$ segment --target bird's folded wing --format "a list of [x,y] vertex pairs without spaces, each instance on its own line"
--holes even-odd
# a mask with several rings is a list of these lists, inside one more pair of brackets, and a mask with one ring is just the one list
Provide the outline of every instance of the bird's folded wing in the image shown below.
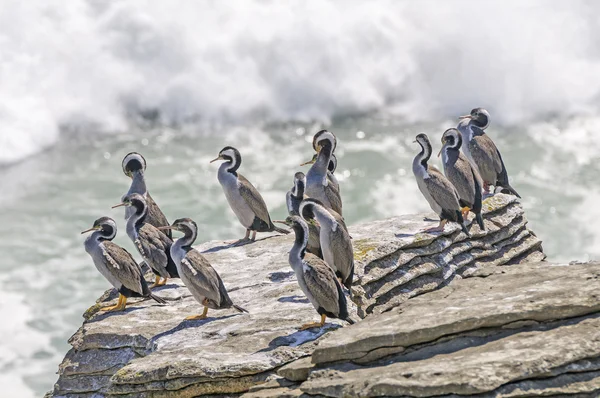
[[264,200],[260,194],[254,186],[244,177],[240,174],[238,174],[239,186],[240,193],[241,195],[257,217],[265,222],[270,225],[271,221],[266,204]]
[[458,195],[454,187],[447,178],[446,178],[438,171],[431,169],[427,171],[430,177],[424,180],[427,188],[433,199],[442,209],[453,210],[458,210],[459,206],[458,199]]
[[204,257],[197,251],[192,248],[181,261],[181,271],[192,285],[187,287],[194,290],[203,296],[217,303],[221,303],[222,298],[220,288],[222,284],[221,278],[216,271]]
[[339,298],[336,277],[331,268],[321,259],[313,255],[307,254],[304,260],[306,264],[303,268],[303,274],[307,288],[318,304],[328,312],[337,313],[339,309]]
[[109,265],[109,271],[127,288],[138,293],[142,293],[144,290],[142,286],[142,273],[139,266],[130,253],[123,248],[109,241],[105,241],[103,244],[105,257]]
[[135,243],[143,256],[154,264],[158,266],[166,267],[168,260],[167,250],[170,250],[170,245],[168,244],[167,237],[154,227],[148,224],[144,224],[138,231],[139,238]]

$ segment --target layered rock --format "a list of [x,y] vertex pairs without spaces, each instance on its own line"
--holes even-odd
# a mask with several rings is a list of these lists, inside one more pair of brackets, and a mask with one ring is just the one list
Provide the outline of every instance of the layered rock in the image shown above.
[[[598,396],[600,392],[600,305],[597,292],[600,287],[600,264],[576,264],[568,266],[552,266],[546,263],[532,263],[517,267],[489,268],[473,273],[473,278],[454,281],[443,289],[414,298],[387,313],[371,316],[356,325],[330,334],[313,353],[310,364],[303,360],[287,365],[288,368],[303,367],[303,373],[290,378],[295,382],[307,380],[289,389],[296,392],[332,397],[401,396],[421,397],[432,396],[528,397],[535,396]],[[282,368],[280,374],[288,378]]]
[[[131,300],[126,312],[106,314],[98,309],[115,301],[116,295],[109,292],[85,313],[85,323],[70,340],[72,347],[59,368],[59,379],[50,395],[76,397],[117,396],[189,397],[208,394],[240,394],[252,390],[250,394],[271,395],[281,393],[299,395],[306,391],[312,394],[353,393],[354,387],[339,387],[323,384],[326,380],[337,380],[340,373],[364,371],[356,364],[381,360],[383,356],[409,351],[408,347],[428,342],[396,343],[396,338],[385,335],[365,338],[378,343],[367,348],[364,342],[346,342],[354,356],[331,357],[349,363],[332,365],[323,359],[335,351],[338,343],[346,338],[343,332],[362,327],[367,322],[382,322],[410,303],[423,301],[419,295],[446,286],[433,294],[447,294],[461,278],[476,275],[483,268],[542,259],[541,242],[527,227],[522,207],[510,196],[498,195],[485,201],[486,232],[471,225],[471,239],[450,224],[443,234],[420,234],[419,230],[436,224],[424,222],[422,216],[404,216],[350,227],[355,249],[356,271],[351,312],[366,319],[352,327],[329,333],[343,323],[330,320],[323,330],[297,331],[301,324],[315,320],[319,317],[303,295],[287,262],[287,254],[294,239],[290,236],[270,236],[250,245],[232,248],[221,242],[209,242],[198,247],[221,275],[234,301],[249,310],[251,314],[239,314],[234,311],[210,311],[208,319],[200,321],[182,321],[185,316],[197,313],[202,310],[185,288],[176,280],[155,292],[169,300],[169,306],[160,306],[153,302]],[[431,306],[421,309],[436,318],[441,309]],[[384,331],[397,328],[391,324]]]

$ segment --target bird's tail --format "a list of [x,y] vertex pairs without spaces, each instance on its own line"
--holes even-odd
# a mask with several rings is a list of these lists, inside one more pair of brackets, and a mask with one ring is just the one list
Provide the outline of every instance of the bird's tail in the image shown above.
[[244,313],[250,313],[247,310],[235,304],[232,304],[233,307],[238,311]]
[[480,184],[480,178],[473,168],[472,171],[472,175],[474,180],[475,188],[475,195],[474,202],[472,210],[476,216],[476,220],[481,230],[485,230],[485,228],[481,212],[482,210],[482,199],[483,201],[482,192],[482,188]]
[[153,294],[150,294],[150,296],[148,296],[157,302],[164,305],[165,304],[167,304],[167,302],[162,298]]
[[463,232],[470,238],[471,236],[465,225],[465,223],[462,214],[460,210],[457,210],[456,212],[456,216]]
[[275,226],[273,226],[273,230],[279,233],[285,234],[289,234],[290,232],[289,230],[285,229]]
[[501,193],[505,191],[510,194],[514,195],[519,198],[521,198],[521,197],[513,187],[508,184],[503,184],[505,185],[500,185],[501,189]]
[[501,156],[500,152],[498,151],[497,153],[500,159],[502,166],[502,170],[497,177],[497,180],[495,185],[502,187],[502,190],[506,190],[507,192],[516,196],[521,199],[521,197],[516,191],[514,188],[512,188],[509,182],[507,171]]
[[476,220],[481,230],[484,231],[485,229],[485,227],[483,219],[481,212],[477,212],[479,213],[476,213]]

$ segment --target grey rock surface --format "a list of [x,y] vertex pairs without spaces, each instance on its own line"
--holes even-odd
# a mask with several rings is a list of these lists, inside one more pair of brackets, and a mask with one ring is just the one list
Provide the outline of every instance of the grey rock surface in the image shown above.
[[[357,334],[355,341],[348,338],[342,321],[330,320],[322,330],[297,331],[301,324],[318,319],[318,315],[303,295],[287,262],[287,254],[292,244],[293,236],[269,236],[250,245],[232,248],[221,242],[209,242],[198,246],[220,274],[234,301],[248,310],[251,314],[239,314],[233,310],[209,311],[209,318],[201,321],[183,321],[186,316],[199,313],[202,309],[178,280],[170,280],[169,285],[154,291],[169,301],[169,305],[161,306],[152,301],[130,300],[126,312],[105,314],[98,307],[116,302],[116,295],[110,290],[84,314],[85,322],[69,341],[72,347],[59,368],[59,378],[50,396],[63,397],[113,396],[130,397],[189,397],[212,394],[228,395],[246,393],[258,396],[300,396],[304,390],[317,394],[341,391],[359,391],[348,386],[341,388],[322,384],[329,379],[318,372],[339,374],[338,364],[331,368],[325,356],[330,354],[341,360],[354,362],[341,365],[356,367],[361,363],[371,364],[416,345],[424,344],[475,328],[478,322],[461,319],[467,309],[448,311],[449,316],[440,316],[443,310],[434,306],[423,307],[422,325],[433,330],[404,332],[411,340],[387,341],[394,325],[385,326],[380,335]],[[497,195],[483,202],[487,231],[483,232],[475,225],[469,226],[474,239],[469,240],[451,223],[442,234],[423,234],[417,232],[431,224],[423,221],[423,215],[404,216],[349,227],[355,248],[356,271],[351,312],[365,319],[353,327],[359,329],[372,320],[384,326],[386,316],[395,316],[413,301],[422,302],[420,295],[433,291],[430,295],[454,294],[456,299],[468,300],[469,294],[456,287],[454,283],[503,278],[499,270],[511,271],[518,268],[497,266],[543,259],[541,242],[527,227],[522,208],[511,196]],[[522,327],[516,322],[537,323],[568,316],[580,316],[594,306],[590,299],[577,302],[578,312],[569,308],[558,309],[551,302],[517,316],[504,305],[495,311],[491,297],[482,319],[501,333],[514,332],[501,326]],[[515,296],[515,305],[519,307],[526,298]],[[580,387],[594,384],[589,380],[578,380]],[[440,321],[426,324],[427,315]],[[339,354],[344,345],[348,345],[348,354]],[[574,296],[581,298],[589,292],[583,290]],[[549,286],[548,294],[556,292],[557,286]],[[537,318],[525,317],[529,312],[538,314]],[[511,319],[494,324],[491,319]],[[503,285],[513,292],[511,281]],[[511,394],[526,386],[514,386]]]

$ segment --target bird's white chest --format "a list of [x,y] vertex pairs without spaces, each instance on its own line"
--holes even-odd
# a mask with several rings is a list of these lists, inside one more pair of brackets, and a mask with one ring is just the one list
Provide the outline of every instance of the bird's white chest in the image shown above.
[[227,172],[225,168],[221,167],[218,174],[218,179],[222,187],[229,205],[242,225],[247,228],[251,226],[254,222],[255,214],[240,193],[240,183],[237,177],[231,173]]

